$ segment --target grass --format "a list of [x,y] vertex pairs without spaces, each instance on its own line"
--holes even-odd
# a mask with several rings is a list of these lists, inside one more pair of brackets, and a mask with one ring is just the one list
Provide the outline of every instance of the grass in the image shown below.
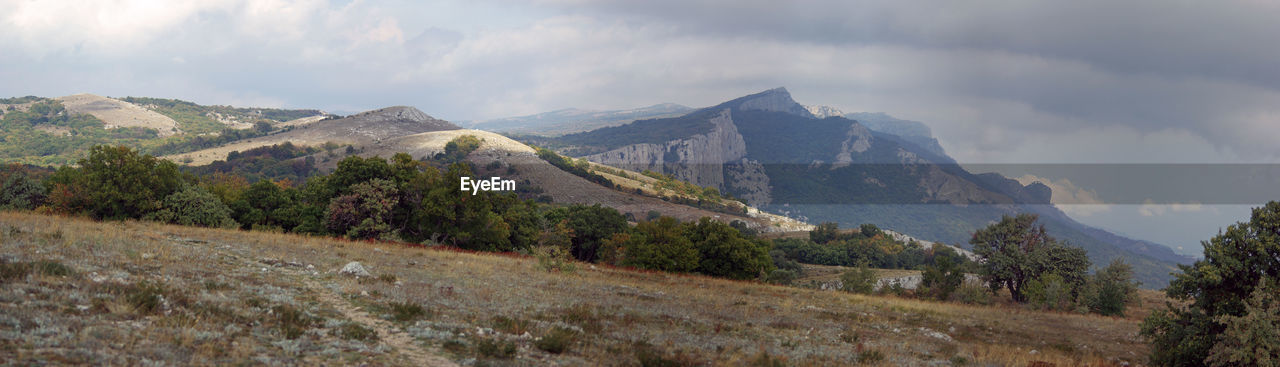
[[[867,362],[874,365],[929,364],[934,361],[973,365],[1026,365],[1034,360],[1064,365],[1144,364],[1149,347],[1136,337],[1141,318],[1165,299],[1150,291],[1122,317],[1031,311],[996,296],[989,306],[867,295],[596,266],[570,273],[541,271],[534,258],[244,231],[180,227],[140,222],[96,222],[71,218],[0,212],[0,222],[17,230],[0,231],[0,250],[6,260],[0,268],[0,359],[19,364],[142,364],[147,360],[182,365],[239,364],[416,365],[404,350],[418,349],[459,362],[473,358],[515,365],[849,365]],[[359,280],[335,274],[349,260],[396,276],[396,282]],[[46,275],[31,265],[43,259],[66,267],[68,275]],[[299,262],[303,267],[269,267],[256,260],[266,257]],[[391,319],[353,317],[353,308]],[[398,332],[410,341],[398,344],[395,336]],[[936,331],[952,340],[929,336]]]

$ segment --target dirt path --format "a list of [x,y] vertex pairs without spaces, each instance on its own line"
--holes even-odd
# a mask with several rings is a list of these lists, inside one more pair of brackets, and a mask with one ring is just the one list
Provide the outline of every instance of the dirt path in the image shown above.
[[414,338],[401,331],[388,322],[374,317],[352,305],[329,288],[313,279],[308,279],[303,281],[306,287],[316,292],[318,301],[322,303],[333,307],[350,320],[359,323],[376,331],[381,342],[394,348],[399,354],[407,359],[407,365],[418,366],[458,366],[457,364],[445,358],[430,352],[416,343]]
[[[418,345],[413,337],[400,330],[388,321],[377,318],[359,309],[343,298],[314,275],[305,271],[283,267],[273,267],[273,270],[289,275],[298,280],[303,287],[313,292],[320,303],[338,310],[348,320],[358,323],[373,330],[377,333],[380,342],[393,348],[402,358],[405,366],[458,367],[456,363],[439,355],[437,351]],[[255,261],[238,247],[209,245],[209,248],[257,268],[264,264],[260,261]],[[169,234],[169,239],[176,242],[200,243],[208,245],[206,241],[180,238]]]

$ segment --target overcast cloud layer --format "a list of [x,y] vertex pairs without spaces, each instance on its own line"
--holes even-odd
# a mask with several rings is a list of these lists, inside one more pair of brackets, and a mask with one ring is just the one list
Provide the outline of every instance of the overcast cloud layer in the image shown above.
[[662,102],[705,105],[779,85],[787,85],[802,103],[831,105],[849,111],[881,111],[930,123],[945,145],[961,162],[1275,162],[1280,150],[1280,67],[1280,48],[1271,46],[1280,30],[1280,6],[1272,2],[980,2],[894,3],[814,2],[563,1],[504,3],[441,2],[429,4],[366,2],[208,0],[172,5],[166,2],[6,2],[0,24],[1,95],[62,95],[80,92],[186,98],[201,103],[306,107],[351,111],[405,103],[450,120],[482,119],[568,108],[626,108]]
[[[149,96],[185,99],[204,104],[314,108],[348,113],[402,103],[449,120],[477,120],[535,113],[570,107],[593,109],[631,108],[665,102],[705,106],[777,86],[786,86],[800,103],[833,106],[848,112],[881,112],[929,124],[948,152],[963,163],[1280,163],[1280,47],[1275,46],[1280,27],[1280,1],[940,1],[934,2],[778,1],[477,1],[395,2],[302,0],[62,1],[0,0],[0,96],[58,96],[85,92],[111,96]],[[1073,210],[1080,217],[1110,213],[1086,207]],[[1156,217],[1176,212],[1140,209],[1142,217]],[[1043,177],[1061,186],[1066,177]]]
[[350,111],[404,103],[446,119],[475,120],[533,113],[563,108],[630,108],[667,101],[700,107],[776,86],[787,86],[801,103],[831,105],[847,111],[880,111],[930,124],[946,148],[961,162],[1066,163],[1117,162],[1275,162],[1280,153],[1280,48],[1273,45],[1280,28],[1280,2],[1234,2],[1106,1],[1038,2],[973,1],[905,2],[644,1],[440,2],[436,3],[206,0],[186,2],[5,1],[0,19],[0,94],[56,96],[82,92],[184,98],[198,103],[295,107]]

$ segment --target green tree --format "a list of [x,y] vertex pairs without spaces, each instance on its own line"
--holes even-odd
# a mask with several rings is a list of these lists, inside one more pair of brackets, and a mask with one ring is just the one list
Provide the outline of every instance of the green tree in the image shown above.
[[857,268],[845,271],[841,276],[842,290],[855,293],[864,294],[869,294],[873,292],[878,281],[875,271],[870,268],[866,261],[862,261]]
[[876,225],[869,223],[860,225],[859,227],[861,235],[868,238],[874,237],[883,233]]
[[210,227],[233,228],[238,225],[231,217],[231,210],[215,195],[196,185],[186,185],[180,190],[166,197],[160,210],[147,216],[155,220],[182,225]]
[[674,272],[689,272],[695,270],[699,264],[699,252],[684,233],[683,226],[674,218],[664,216],[652,221],[647,221],[639,223],[632,234],[624,245],[625,251],[624,265],[647,269]]
[[96,219],[140,218],[159,209],[162,200],[180,188],[186,179],[179,171],[176,164],[147,155],[141,155],[128,147],[99,145],[92,148],[88,157],[79,161],[79,168],[62,168],[49,179],[49,186],[64,185],[83,198],[66,201],[75,206],[64,210],[75,213],[85,213]]
[[331,232],[355,239],[392,239],[395,232],[389,222],[392,209],[397,205],[398,192],[395,186],[391,181],[383,179],[375,179],[368,182],[353,185],[349,194],[333,198],[326,214],[326,225]]
[[1272,201],[1261,207],[1253,209],[1250,220],[1232,225],[1207,241],[1203,241],[1204,258],[1191,265],[1180,265],[1181,273],[1175,274],[1175,278],[1165,290],[1170,298],[1190,302],[1185,308],[1168,305],[1163,309],[1154,311],[1142,323],[1142,333],[1152,344],[1151,364],[1173,366],[1203,366],[1211,350],[1228,328],[1222,321],[1229,317],[1240,317],[1249,313],[1245,302],[1259,288],[1262,280],[1280,278],[1280,202]]
[[950,257],[941,256],[936,258],[936,264],[926,266],[922,274],[921,286],[926,293],[935,298],[941,300],[948,299],[953,292],[960,287],[964,280],[964,275],[960,268]]
[[1245,313],[1241,316],[1223,315],[1214,320],[1225,326],[1225,330],[1218,338],[1205,362],[1211,366],[1266,366],[1273,367],[1280,366],[1280,289],[1272,279],[1262,281],[1245,305]]
[[1123,315],[1127,304],[1137,299],[1137,291],[1139,284],[1133,280],[1132,266],[1117,258],[1108,266],[1097,271],[1089,282],[1084,297],[1085,304],[1089,311],[1109,316]]
[[462,135],[452,140],[447,143],[441,157],[448,162],[459,162],[466,158],[470,153],[479,148],[482,140],[473,135]]
[[839,239],[838,224],[834,222],[825,222],[818,225],[812,230],[809,233],[810,240],[815,243],[820,244],[825,244]]
[[28,174],[25,169],[18,165],[12,165],[0,172],[0,209],[20,209],[29,210],[43,204],[47,195],[47,189]]
[[774,269],[771,258],[769,257],[767,244],[742,237],[740,232],[729,225],[704,217],[695,224],[687,227],[687,236],[699,253],[700,259],[696,271],[703,274],[734,279],[751,279],[767,274]]
[[1062,245],[1046,233],[1043,225],[1035,226],[1038,216],[1031,214],[1021,214],[1015,217],[1004,216],[1001,221],[975,232],[970,242],[974,247],[974,252],[984,258],[985,262],[982,268],[983,276],[994,291],[1006,286],[1009,289],[1013,299],[1018,302],[1027,302],[1024,288],[1028,282],[1039,277],[1043,274],[1053,273],[1064,279],[1073,294],[1078,285],[1082,284],[1089,265],[1087,255],[1083,249]]
[[581,205],[574,205],[554,209],[546,213],[545,217],[548,222],[555,223],[565,222],[574,234],[570,251],[576,259],[586,262],[595,262],[598,258],[598,250],[603,241],[611,237],[616,233],[626,231],[628,227],[625,217],[615,209],[596,204],[591,206]]

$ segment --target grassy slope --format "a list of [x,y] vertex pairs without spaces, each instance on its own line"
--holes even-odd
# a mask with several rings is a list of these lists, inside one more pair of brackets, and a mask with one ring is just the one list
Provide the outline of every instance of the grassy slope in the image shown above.
[[[785,358],[793,365],[851,364],[859,356],[881,355],[884,366],[961,359],[1005,365],[1024,365],[1035,359],[1066,365],[1106,362],[1109,357],[1139,362],[1148,347],[1135,339],[1138,319],[1026,311],[1016,307],[993,308],[847,294],[716,279],[583,266],[574,274],[539,271],[534,259],[281,235],[127,222],[98,223],[78,219],[0,212],[0,248],[7,262],[49,260],[68,265],[75,273],[66,277],[34,274],[5,279],[0,285],[0,359],[20,362],[141,364],[144,358],[178,364],[286,363],[438,365],[475,358],[500,364],[636,365],[646,349],[656,356],[725,365],[741,365],[763,352]],[[538,350],[531,341],[557,325],[580,331],[577,341],[559,356]],[[164,300],[148,313],[129,301],[139,281],[162,283]],[[476,354],[481,340],[510,340],[517,348],[513,360],[494,360]],[[422,304],[429,312],[414,322],[387,321],[391,301]],[[334,274],[343,264],[354,260],[363,262],[379,279],[356,280]],[[377,332],[378,340],[348,340],[340,330],[359,330],[354,324]],[[297,339],[285,339],[286,326],[301,330]],[[300,311],[303,317],[280,317],[290,309]],[[935,330],[954,340],[928,335]],[[495,321],[497,315],[516,321]]]

